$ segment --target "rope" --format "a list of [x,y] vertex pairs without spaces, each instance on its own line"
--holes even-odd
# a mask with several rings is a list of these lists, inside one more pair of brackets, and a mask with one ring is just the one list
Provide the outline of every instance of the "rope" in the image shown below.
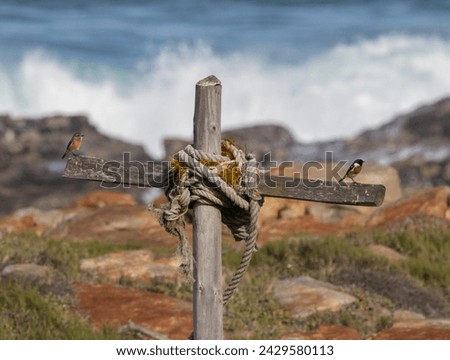
[[257,188],[258,170],[256,159],[253,154],[246,154],[228,140],[222,140],[222,155],[214,155],[195,149],[190,145],[173,156],[170,180],[166,193],[169,202],[158,210],[150,204],[149,209],[159,212],[160,222],[167,232],[178,237],[179,241],[179,249],[182,259],[180,271],[192,280],[192,253],[184,230],[185,226],[184,217],[190,206],[195,202],[216,207],[221,211],[223,223],[229,228],[235,240],[245,242],[245,249],[239,265],[223,294],[223,304],[225,305],[235,292],[250,263],[253,253],[256,249],[257,229],[257,221],[262,199]]

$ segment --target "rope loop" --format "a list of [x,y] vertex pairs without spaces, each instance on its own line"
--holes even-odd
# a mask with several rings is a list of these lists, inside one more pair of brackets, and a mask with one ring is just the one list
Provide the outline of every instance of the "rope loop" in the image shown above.
[[184,216],[194,202],[216,207],[221,211],[223,223],[229,228],[235,240],[245,242],[245,249],[239,266],[223,294],[223,304],[225,305],[235,292],[250,263],[252,255],[256,250],[257,228],[257,221],[262,199],[258,189],[259,170],[255,155],[247,154],[228,140],[222,140],[222,155],[215,155],[196,149],[191,145],[175,154],[172,161],[170,184],[166,190],[166,195],[169,201],[161,208],[157,209],[150,205],[148,209],[159,212],[160,222],[167,232],[179,238],[179,251],[182,257],[181,272],[192,280],[192,253],[185,234],[185,227]]

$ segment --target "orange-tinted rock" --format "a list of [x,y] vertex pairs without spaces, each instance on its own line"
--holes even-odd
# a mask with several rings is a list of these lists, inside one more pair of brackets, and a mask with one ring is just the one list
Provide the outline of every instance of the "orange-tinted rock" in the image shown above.
[[168,200],[166,196],[164,195],[159,195],[161,196],[157,196],[152,202],[153,206],[158,208],[167,203],[168,203]]
[[[372,207],[349,206],[333,204],[329,204],[292,200],[266,198],[260,216],[262,229],[278,233],[275,237],[282,237],[294,233],[306,232],[317,234],[338,234],[358,230],[364,227],[369,217],[377,209]],[[366,164],[363,171],[357,179],[362,183],[381,184],[385,185],[387,189],[384,204],[388,204],[400,198],[402,193],[398,173],[393,167],[370,164]],[[273,169],[270,171],[276,175],[291,177],[293,176],[302,177],[305,168],[303,164],[294,163],[290,167]],[[310,167],[307,174],[310,179],[330,180],[325,164],[317,163],[317,167]],[[262,237],[262,243],[268,238],[273,240],[274,237],[265,233]]]
[[307,203],[303,201],[284,199],[266,197],[263,205],[260,211],[259,218],[261,225],[269,221],[284,219],[294,219],[305,215]]
[[357,181],[362,183],[371,184],[381,184],[386,187],[386,191],[384,200],[384,204],[388,204],[398,200],[402,197],[402,189],[400,179],[398,172],[394,167],[376,164],[369,163],[364,165],[363,171],[358,176]]
[[190,303],[164,295],[155,293],[127,288],[118,287],[106,284],[101,284],[79,283],[74,285],[75,294],[77,302],[75,310],[83,315],[88,315],[93,325],[98,327],[106,325],[117,328],[124,326],[130,320],[139,325],[158,333],[166,335],[170,339],[187,339],[192,330],[192,312]]
[[330,204],[320,203],[310,203],[307,208],[307,213],[312,216],[315,220],[325,223],[338,223],[342,225],[347,225],[352,226],[354,231],[356,227],[362,227],[367,220],[367,216],[358,209],[360,207],[351,206]]
[[329,324],[321,324],[317,330],[312,332],[293,332],[285,334],[279,338],[282,340],[360,340],[361,338],[359,334],[355,329],[347,327]]
[[14,232],[18,233],[23,232],[34,232],[39,235],[43,234],[49,229],[58,224],[67,214],[61,210],[50,210],[46,211],[33,208],[25,208],[17,211],[11,215],[0,219],[0,229],[3,229],[8,232]]
[[160,279],[176,281],[182,281],[182,278],[178,271],[178,267],[181,262],[174,257],[160,257],[156,258],[152,252],[148,250],[136,250],[132,251],[127,251],[112,253],[99,257],[82,260],[80,267],[81,269],[97,276],[109,278],[109,280],[116,281],[122,278],[135,279],[143,281],[148,281],[152,279]]
[[379,227],[388,226],[405,219],[409,217],[433,217],[441,219],[445,219],[448,208],[448,201],[450,194],[450,188],[445,186],[417,191],[411,195],[401,199],[394,203],[381,208],[372,215],[368,222],[368,226],[373,227]]
[[73,202],[72,207],[100,208],[111,205],[134,205],[137,203],[132,196],[128,194],[122,192],[108,191],[105,190],[103,191],[100,190],[91,192],[78,198]]
[[293,219],[285,219],[270,221],[266,221],[266,223],[260,226],[259,231],[258,243],[263,244],[269,241],[279,240],[289,235],[294,235],[300,233],[305,233],[322,235],[341,234],[349,231],[353,231],[357,229],[355,226],[346,224],[336,223],[324,223],[319,221],[308,215],[309,216],[304,216]]
[[371,339],[378,340],[450,340],[450,329],[444,329],[436,327],[428,326],[424,326],[420,327],[395,327],[382,331]]
[[9,233],[14,232],[24,232],[33,231],[39,234],[41,234],[46,230],[38,225],[32,216],[28,215],[23,217],[17,217],[13,215],[0,219],[0,228]]
[[[66,222],[62,223],[47,234],[50,236],[58,238],[68,236],[76,240],[82,241],[86,241],[94,239],[102,239],[115,242],[149,243],[176,248],[177,239],[173,236],[167,234],[160,224],[155,214],[138,205],[114,204],[91,210],[87,210]],[[191,233],[188,227],[187,234]]]
[[427,319],[421,314],[404,310],[398,310],[394,312],[394,323],[393,327],[386,329],[372,337],[373,339],[388,340],[450,340],[450,319],[441,319],[437,318]]

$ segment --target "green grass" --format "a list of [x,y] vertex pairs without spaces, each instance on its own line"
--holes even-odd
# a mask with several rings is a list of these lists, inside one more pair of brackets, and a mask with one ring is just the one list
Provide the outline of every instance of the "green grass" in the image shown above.
[[288,314],[283,311],[278,303],[274,298],[267,290],[268,285],[271,280],[270,274],[264,270],[258,268],[254,268],[245,275],[237,291],[224,309],[224,329],[230,338],[235,339],[272,339],[276,338],[292,325],[293,320]]
[[73,280],[78,280],[82,274],[79,269],[80,261],[84,259],[103,255],[113,252],[140,249],[144,247],[140,244],[126,243],[110,243],[99,240],[94,240],[87,242],[74,242],[69,239],[53,239],[39,236],[33,233],[24,233],[22,234],[5,234],[0,242],[0,253],[2,256],[0,265],[3,267],[9,264],[22,263],[31,263],[50,266],[69,278]]
[[387,246],[406,256],[406,259],[399,265],[413,277],[421,281],[423,284],[440,288],[450,295],[450,229],[446,227],[442,227],[430,225],[426,225],[414,232],[406,231],[394,233],[388,232],[374,234],[373,239],[375,243]]
[[307,275],[319,280],[326,281],[331,281],[338,270],[345,268],[354,268],[389,269],[394,267],[386,259],[375,255],[369,251],[366,247],[354,243],[347,238],[343,237],[325,237],[321,238],[307,235],[300,235],[295,237],[291,237],[280,241],[272,242],[263,247],[255,256],[254,265],[266,268],[273,276],[282,277],[291,277],[303,275]]
[[94,330],[87,321],[69,311],[69,300],[65,299],[42,295],[36,288],[17,283],[13,281],[2,279],[0,282],[0,339],[4,340],[25,339],[117,339],[123,338],[116,330],[105,328],[98,330]]

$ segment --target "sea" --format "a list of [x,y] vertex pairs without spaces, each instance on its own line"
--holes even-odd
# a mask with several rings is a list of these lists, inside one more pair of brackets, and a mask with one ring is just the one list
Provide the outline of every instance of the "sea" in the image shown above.
[[354,136],[367,129],[375,128],[408,111],[450,95],[450,0],[214,0],[124,0],[0,0],[0,113],[16,117],[39,117],[60,114],[85,114],[104,133],[145,146],[149,154],[157,157],[163,155],[163,139],[169,137],[191,138],[196,82],[213,73],[222,83],[222,129],[228,129],[270,123],[282,125],[289,129],[298,141],[307,143]]

